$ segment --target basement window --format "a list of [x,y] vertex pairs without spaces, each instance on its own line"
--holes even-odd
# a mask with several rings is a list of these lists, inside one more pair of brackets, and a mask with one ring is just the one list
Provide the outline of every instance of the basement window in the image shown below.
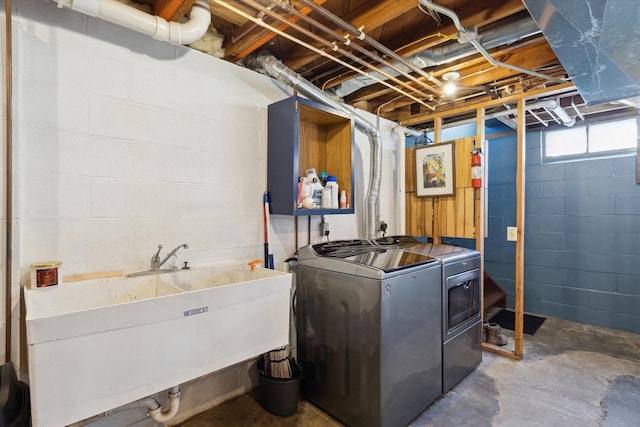
[[543,141],[543,157],[545,161],[575,160],[600,157],[635,154],[638,140],[638,126],[636,118],[594,123],[565,129],[545,131]]

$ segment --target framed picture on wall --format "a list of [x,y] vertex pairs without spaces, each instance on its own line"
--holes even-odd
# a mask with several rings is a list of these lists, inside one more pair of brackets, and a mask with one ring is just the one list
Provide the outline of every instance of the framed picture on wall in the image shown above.
[[416,192],[417,196],[445,196],[454,194],[454,157],[453,142],[431,145],[419,148],[415,150],[416,160],[416,177],[417,181]]

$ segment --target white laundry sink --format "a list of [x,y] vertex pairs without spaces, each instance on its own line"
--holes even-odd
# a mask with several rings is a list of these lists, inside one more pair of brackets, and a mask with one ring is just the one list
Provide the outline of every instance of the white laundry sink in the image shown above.
[[54,288],[25,289],[26,319],[32,413],[35,426],[58,426],[67,425],[145,397],[253,357],[288,343],[291,274],[260,268],[250,272],[248,266],[238,262],[226,262],[158,275],[96,279],[67,283]]

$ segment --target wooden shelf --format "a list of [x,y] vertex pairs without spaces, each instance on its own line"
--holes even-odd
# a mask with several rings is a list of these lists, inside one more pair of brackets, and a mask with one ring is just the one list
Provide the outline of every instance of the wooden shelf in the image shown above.
[[[296,215],[354,214],[354,123],[353,118],[345,113],[307,99],[295,96],[268,106],[268,154],[267,183],[271,198],[270,208],[273,214]],[[314,168],[318,174],[323,171],[336,177],[340,191],[344,190],[351,201],[351,207],[347,209],[304,209],[298,206],[298,181],[310,168]]]

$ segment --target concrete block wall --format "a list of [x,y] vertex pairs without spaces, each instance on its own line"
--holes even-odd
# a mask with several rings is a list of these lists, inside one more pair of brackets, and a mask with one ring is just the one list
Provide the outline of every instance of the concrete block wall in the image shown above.
[[[5,188],[6,170],[6,121],[7,117],[6,100],[6,79],[4,78],[6,71],[6,44],[4,35],[6,30],[5,21],[4,6],[0,12],[0,34],[2,34],[0,45],[0,72],[3,77],[0,82],[0,168],[0,188]],[[6,329],[6,311],[4,300],[5,289],[4,289],[6,265],[6,246],[4,236],[6,236],[6,212],[4,207],[6,206],[6,196],[4,191],[0,191],[0,202],[3,208],[0,214],[0,236],[3,236],[0,242],[0,274],[2,278],[2,287],[0,300],[1,304],[0,311],[0,331],[2,342],[2,346],[0,346],[0,361],[6,360],[6,352],[4,340]],[[18,297],[20,289],[18,285],[13,286],[15,296]]]
[[485,272],[491,276],[505,291],[511,300],[511,307],[515,288],[515,244],[506,240],[506,231],[508,226],[515,226],[515,200],[516,196],[515,179],[515,138],[510,136],[489,140],[489,157],[487,161],[488,171],[488,236],[485,241]]
[[[14,14],[15,180],[15,198],[14,265],[21,270],[14,276],[16,328],[19,323],[19,287],[28,283],[30,263],[49,260],[63,260],[62,275],[119,269],[130,271],[147,269],[157,245],[163,243],[165,252],[182,243],[189,242],[190,248],[179,253],[178,262],[203,263],[261,258],[263,253],[262,195],[267,187],[267,105],[291,95],[292,91],[267,77],[185,47],[170,45],[67,9],[59,9],[54,1],[24,0],[13,2]],[[184,386],[180,413],[181,417],[244,391],[252,385],[247,363]],[[362,237],[364,204],[368,180],[370,149],[367,137],[356,131],[356,215],[331,215],[331,238]],[[383,170],[387,181],[381,190],[381,199],[387,201],[381,212],[388,224],[395,224],[395,194],[393,182],[394,143],[391,130],[395,123],[380,119],[383,139]],[[295,250],[294,218],[272,215],[271,246],[278,268]],[[128,425],[145,416],[140,408],[94,422],[102,427]],[[320,240],[319,217],[311,217],[311,242]],[[299,246],[307,244],[307,220],[300,220]],[[359,112],[374,124],[373,115]],[[0,297],[4,308],[4,291]]]
[[258,258],[261,239],[262,193],[266,186],[266,105],[287,95],[269,82],[267,78],[188,49],[158,42],[136,33],[116,29],[111,24],[57,8],[54,2],[30,2],[20,11],[25,23],[17,39],[17,60],[21,70],[17,96],[19,120],[18,138],[21,142],[21,194],[20,212],[21,265],[53,258],[63,259],[64,274],[113,269],[145,269],[156,246],[162,242],[167,250],[187,241],[191,248],[180,255],[180,260],[201,263],[214,258]]
[[[640,187],[636,183],[635,157],[631,156],[558,163],[543,163],[541,159],[541,132],[527,133],[526,170],[525,262],[525,311],[549,315],[574,321],[640,333],[640,238]],[[503,286],[509,295],[509,304],[513,306],[514,284],[514,243],[506,241],[506,226],[515,226],[515,141],[512,137],[490,142],[491,160],[489,164],[489,207],[490,235],[486,245],[486,271]]]

